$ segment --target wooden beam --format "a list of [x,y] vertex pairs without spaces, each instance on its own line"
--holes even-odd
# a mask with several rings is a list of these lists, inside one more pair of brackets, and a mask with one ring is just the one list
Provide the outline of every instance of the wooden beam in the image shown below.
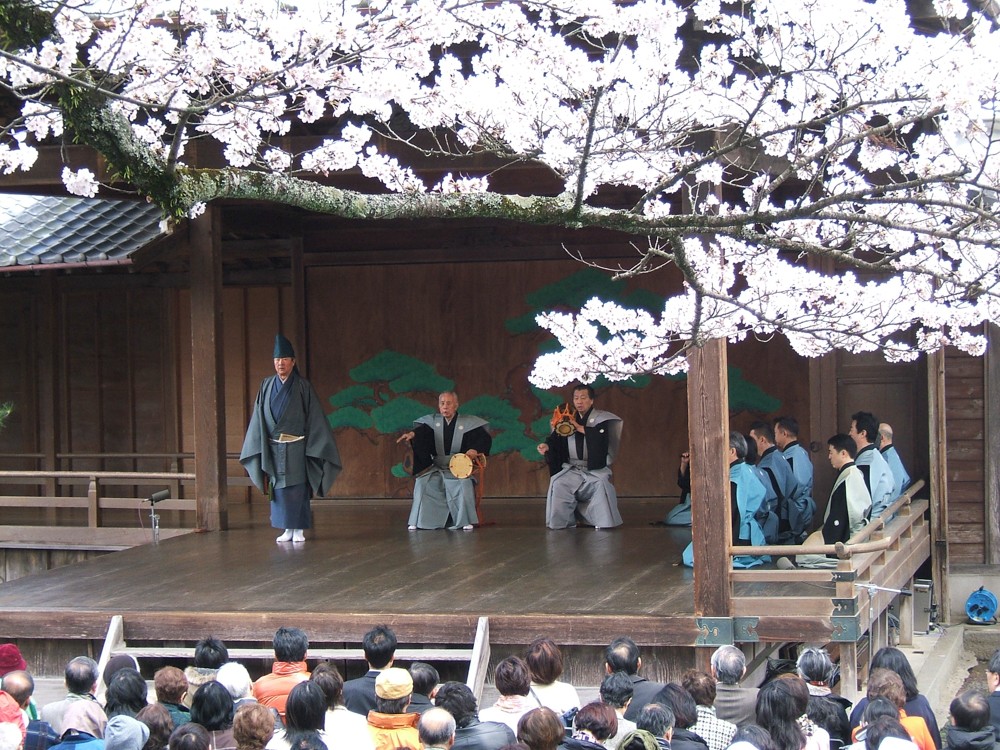
[[190,222],[191,287],[192,371],[194,382],[194,430],[197,515],[199,527],[209,530],[223,530],[227,528],[227,511],[225,395],[223,336],[221,226],[219,210],[210,204],[204,214]]
[[725,552],[731,544],[730,486],[728,468],[729,424],[727,356],[727,341],[717,338],[688,353],[689,369],[687,383],[688,413],[691,463],[692,525],[694,564],[695,615],[701,617],[732,617],[732,605],[729,578],[731,559]]
[[984,563],[988,565],[1000,565],[1000,490],[1000,327],[989,322],[986,326],[988,345],[984,359],[985,409],[984,417],[985,443],[984,490],[985,526]]
[[948,529],[947,484],[948,472],[945,385],[945,351],[939,351],[928,354],[928,403],[930,478],[930,504],[932,555],[932,574],[942,620],[946,623],[950,621],[950,610],[948,592]]

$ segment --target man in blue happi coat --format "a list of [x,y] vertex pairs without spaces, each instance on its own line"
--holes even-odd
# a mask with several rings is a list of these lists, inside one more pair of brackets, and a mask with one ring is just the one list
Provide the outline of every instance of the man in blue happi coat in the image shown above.
[[813,516],[814,506],[811,499],[802,491],[789,463],[776,446],[774,430],[769,423],[762,421],[751,424],[750,435],[756,442],[761,458],[757,466],[767,474],[778,499],[777,515],[778,520],[777,544],[798,544],[804,537]]
[[878,430],[880,439],[879,450],[889,467],[893,477],[893,489],[891,502],[895,502],[908,487],[911,480],[893,443],[893,432],[891,426],[887,423],[880,423]]
[[879,422],[875,416],[868,412],[858,412],[853,414],[849,435],[855,442],[857,447],[856,466],[862,473],[872,501],[870,518],[875,519],[892,503],[893,486],[894,482],[891,470],[885,459],[875,446],[874,442],[877,438]]
[[324,496],[343,467],[331,429],[312,385],[299,374],[291,342],[279,333],[276,337],[274,352],[275,375],[264,379],[256,398],[240,458],[252,481],[271,501],[271,526],[284,530],[276,542],[304,543],[304,530],[311,527],[310,500],[312,496]]

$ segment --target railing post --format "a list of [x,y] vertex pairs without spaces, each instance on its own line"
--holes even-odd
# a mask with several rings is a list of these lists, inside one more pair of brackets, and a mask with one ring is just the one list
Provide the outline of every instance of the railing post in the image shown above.
[[99,479],[95,476],[91,476],[88,491],[88,526],[91,528],[98,528],[100,524],[99,489]]
[[[913,644],[914,622],[914,614],[913,597],[912,596],[901,596],[898,598],[899,604],[898,614],[899,626],[899,644],[903,646],[910,646]],[[911,577],[906,585],[906,589],[912,592],[913,580]]]

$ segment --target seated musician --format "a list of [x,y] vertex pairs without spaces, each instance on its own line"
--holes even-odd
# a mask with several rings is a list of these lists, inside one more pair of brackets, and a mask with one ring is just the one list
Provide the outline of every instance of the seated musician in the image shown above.
[[458,414],[459,400],[455,392],[440,393],[438,401],[438,414],[424,416],[414,422],[414,429],[400,437],[396,443],[406,441],[413,449],[414,498],[408,525],[409,530],[442,528],[472,530],[479,521],[476,509],[474,480],[470,477],[459,478],[448,468],[453,455],[461,453],[474,460],[479,455],[488,456],[492,443],[488,422],[478,417]]
[[546,459],[551,473],[546,506],[546,526],[552,529],[574,528],[579,521],[599,529],[622,525],[622,520],[618,510],[615,490],[610,480],[612,475],[611,466],[619,446],[623,420],[611,413],[594,409],[594,389],[588,385],[577,385],[573,391],[573,410],[566,410],[566,417],[556,424],[553,431],[544,443],[538,445],[538,450]]

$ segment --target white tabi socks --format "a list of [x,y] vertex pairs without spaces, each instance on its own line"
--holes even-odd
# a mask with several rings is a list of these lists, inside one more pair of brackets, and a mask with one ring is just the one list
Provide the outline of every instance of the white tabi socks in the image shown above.
[[292,543],[305,543],[304,530],[300,529],[292,530]]
[[289,542],[293,541],[293,529],[286,529],[283,534],[276,538],[277,543]]

